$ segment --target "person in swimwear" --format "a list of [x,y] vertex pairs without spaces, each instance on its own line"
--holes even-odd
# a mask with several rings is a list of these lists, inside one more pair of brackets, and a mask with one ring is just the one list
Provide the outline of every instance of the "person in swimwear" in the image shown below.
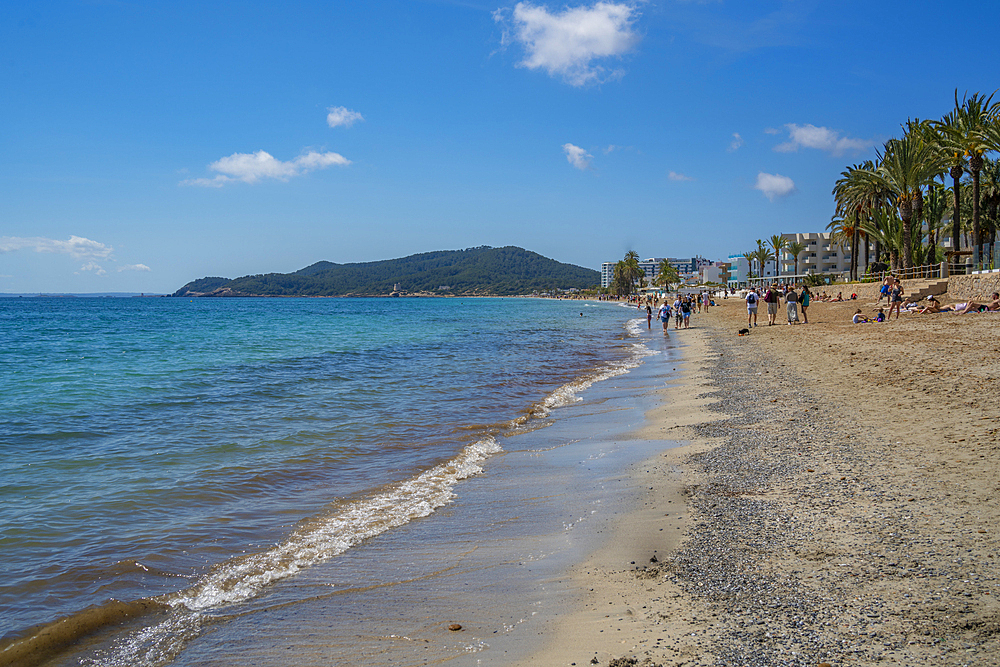
[[1000,310],[1000,293],[994,291],[991,296],[992,300],[989,304],[983,304],[973,301],[969,301],[965,308],[959,312],[963,314],[971,312],[994,312]]

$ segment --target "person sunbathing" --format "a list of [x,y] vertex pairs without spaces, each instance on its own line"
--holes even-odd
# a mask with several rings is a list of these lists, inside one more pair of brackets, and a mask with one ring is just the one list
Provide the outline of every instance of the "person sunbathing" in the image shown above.
[[842,292],[838,292],[836,298],[832,299],[832,301],[837,302],[845,301],[844,300],[842,294]]
[[[927,303],[921,306],[920,304],[914,304],[916,307],[916,312],[919,314],[930,314],[949,311],[952,310],[952,307],[944,307],[933,295],[926,297]],[[910,303],[907,303],[907,308],[910,309]]]
[[986,304],[980,303],[970,300],[960,312],[964,314],[971,312],[994,312],[1000,310],[1000,293],[996,292],[991,294],[992,301]]
[[919,314],[929,314],[945,312],[950,312],[954,310],[954,308],[950,306],[943,306],[935,300],[929,303],[925,306],[916,311]]

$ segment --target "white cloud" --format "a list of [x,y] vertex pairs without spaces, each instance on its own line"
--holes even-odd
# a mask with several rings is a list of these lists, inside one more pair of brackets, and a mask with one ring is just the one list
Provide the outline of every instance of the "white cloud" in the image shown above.
[[0,237],[0,253],[12,252],[25,249],[48,253],[67,254],[77,259],[102,259],[110,257],[113,251],[113,247],[82,237],[71,235],[69,240],[64,241],[40,237]]
[[140,263],[140,264],[125,265],[118,268],[117,270],[118,272],[129,271],[133,271],[148,272],[152,270],[146,265]]
[[838,132],[825,127],[819,127],[809,124],[801,126],[794,124],[786,124],[789,134],[790,140],[773,148],[777,152],[795,152],[801,147],[827,151],[836,156],[840,156],[846,152],[855,152],[865,150],[872,147],[872,142],[840,136]]
[[210,164],[209,169],[220,173],[213,178],[200,178],[181,181],[180,185],[192,185],[210,187],[221,187],[227,183],[239,181],[252,184],[267,178],[284,181],[311,171],[328,167],[333,165],[344,166],[352,163],[337,152],[320,153],[313,151],[303,154],[289,161],[281,161],[261,149],[254,153],[235,153]]
[[[598,59],[621,56],[631,50],[641,38],[631,27],[639,14],[634,4],[597,2],[591,6],[567,7],[560,12],[552,13],[545,7],[533,5],[529,2],[520,2],[512,9],[513,38],[504,30],[503,44],[516,41],[525,49],[525,58],[518,64],[531,70],[542,69],[552,76],[558,76],[575,86],[597,83],[622,76],[622,70],[609,70],[593,62]],[[494,20],[507,26],[506,9],[494,12]]]
[[86,272],[93,272],[97,275],[101,276],[107,273],[101,266],[94,261],[90,261],[82,266],[77,273]]
[[668,174],[668,179],[675,181],[690,181],[694,180],[693,178],[680,173],[671,170]]
[[776,128],[765,128],[764,133],[767,134],[772,135],[776,135],[781,133],[781,130],[780,130]]
[[794,182],[789,178],[781,175],[759,172],[757,178],[754,188],[760,191],[772,202],[777,198],[786,196],[791,194],[796,190]]
[[733,152],[737,150],[743,145],[744,141],[739,133],[733,133],[732,135],[733,139],[730,144],[727,150],[730,152]]
[[566,155],[568,162],[574,167],[581,170],[585,170],[589,168],[590,162],[593,156],[584,149],[567,142],[562,147]]
[[341,107],[330,107],[328,110],[327,123],[332,128],[340,126],[349,127],[357,121],[363,121],[364,119],[361,113]]

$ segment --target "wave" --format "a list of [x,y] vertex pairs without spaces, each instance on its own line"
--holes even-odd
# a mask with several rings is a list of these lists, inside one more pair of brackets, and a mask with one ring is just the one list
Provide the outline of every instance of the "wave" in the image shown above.
[[[643,358],[661,353],[647,347],[640,339],[632,342],[628,356],[622,360],[606,363],[576,379],[557,388],[531,408],[526,416],[520,419],[549,416],[553,409],[584,400],[578,394],[596,383],[627,373],[641,364]],[[636,319],[627,321],[626,330],[630,338],[639,338],[641,331],[640,325],[646,321]]]
[[[336,506],[327,513],[302,522],[283,542],[260,552],[234,557],[217,565],[190,586],[176,592],[132,602],[112,601],[30,631],[25,636],[0,645],[0,664],[36,664],[65,649],[87,635],[149,615],[146,625],[129,633],[79,663],[103,667],[154,667],[168,663],[220,612],[260,594],[269,586],[338,555],[365,540],[430,514],[454,499],[457,482],[483,472],[480,463],[502,450],[492,434],[464,447],[457,456],[405,481],[390,484],[377,493]],[[641,343],[640,326],[644,320],[629,320],[624,337],[630,344],[625,358],[601,364],[548,393],[514,421],[484,430],[498,434],[543,426],[542,421],[557,408],[583,400],[579,394],[596,383],[627,373],[641,364],[643,358],[657,353]]]
[[119,641],[105,653],[82,663],[109,667],[162,665],[177,654],[189,640],[198,634],[204,621],[204,612],[220,610],[258,595],[263,589],[308,567],[324,562],[364,540],[432,513],[455,498],[453,488],[459,481],[482,472],[481,461],[502,450],[494,438],[489,437],[466,446],[459,455],[408,480],[389,486],[381,493],[351,502],[328,516],[315,518],[301,525],[285,541],[266,551],[233,558],[218,565],[191,586],[178,592],[133,602],[114,601],[86,610],[33,630],[25,637],[6,643],[0,650],[0,664],[37,664],[80,639],[101,629],[153,612],[171,612],[165,620],[140,630]]

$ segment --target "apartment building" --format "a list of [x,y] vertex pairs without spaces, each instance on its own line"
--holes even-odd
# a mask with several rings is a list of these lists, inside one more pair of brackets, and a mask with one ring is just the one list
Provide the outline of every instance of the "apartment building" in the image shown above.
[[[640,267],[643,271],[645,279],[649,284],[658,275],[660,263],[665,259],[675,268],[682,279],[698,275],[703,267],[712,265],[712,261],[700,256],[696,256],[692,258],[648,258],[639,262]],[[618,262],[603,262],[601,269],[601,287],[606,288],[610,286],[613,280],[615,266]]]
[[[781,235],[790,243],[797,242],[804,244],[807,248],[799,255],[797,275],[812,274],[832,274],[850,271],[851,257],[851,248],[844,248],[832,242],[830,233],[789,233]],[[795,258],[786,250],[781,253],[780,266],[782,275],[791,275],[795,272]]]

